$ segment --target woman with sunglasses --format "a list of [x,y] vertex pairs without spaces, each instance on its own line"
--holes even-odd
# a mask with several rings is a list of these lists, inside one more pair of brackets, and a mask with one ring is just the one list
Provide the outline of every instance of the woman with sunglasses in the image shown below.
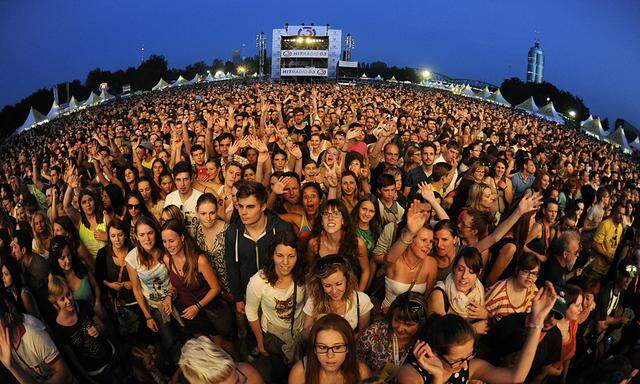
[[540,270],[540,260],[532,253],[524,252],[517,261],[516,268],[513,276],[499,281],[490,288],[487,295],[485,306],[489,314],[489,317],[494,323],[511,314],[516,313],[530,312],[532,302],[538,290],[535,284]]
[[349,262],[341,256],[332,255],[317,260],[312,269],[307,279],[307,289],[308,298],[303,310],[306,315],[303,332],[306,336],[316,320],[329,313],[335,313],[345,318],[353,329],[360,333],[369,325],[371,312],[373,305],[368,295],[357,290],[357,280]]
[[304,276],[305,268],[297,246],[297,238],[294,233],[288,232],[276,233],[272,244],[271,255],[267,260],[263,268],[256,273],[249,281],[246,291],[246,304],[245,311],[251,328],[256,338],[258,351],[262,356],[268,356],[271,368],[270,382],[286,382],[287,369],[299,356],[299,337],[303,324],[302,310],[305,296]]
[[357,359],[355,336],[349,323],[339,315],[333,314],[328,314],[317,321],[311,330],[307,346],[307,353],[305,357],[294,365],[289,376],[288,384],[309,384],[332,383],[355,384],[362,382],[371,376],[369,369],[365,364]]
[[408,291],[398,296],[391,305],[384,320],[373,323],[358,337],[358,355],[364,360],[374,373],[385,381],[389,381],[394,377],[413,347],[416,335],[427,319],[427,305],[425,297],[422,293]]
[[472,326],[463,318],[455,314],[448,314],[444,316],[433,316],[428,321],[405,365],[399,370],[398,379],[400,384],[432,383],[437,384],[462,384],[474,380],[491,383],[513,383],[524,382],[532,364],[545,319],[553,307],[556,300],[556,293],[552,284],[547,282],[545,287],[540,289],[532,302],[531,320],[528,325],[529,330],[526,341],[514,365],[510,367],[496,367],[484,360],[476,357],[475,348],[475,338],[476,334]]
[[370,265],[365,242],[357,235],[349,213],[346,207],[340,200],[329,199],[320,206],[319,213],[308,241],[306,254],[307,260],[311,263],[328,255],[340,254],[347,258],[351,264],[352,269],[358,278],[358,288],[363,291],[366,289],[370,276]]
[[127,212],[123,220],[131,229],[130,234],[129,233],[131,239],[135,239],[135,227],[138,219],[143,216],[150,217],[154,217],[148,210],[143,198],[138,191],[130,191],[127,195],[125,200],[126,204]]

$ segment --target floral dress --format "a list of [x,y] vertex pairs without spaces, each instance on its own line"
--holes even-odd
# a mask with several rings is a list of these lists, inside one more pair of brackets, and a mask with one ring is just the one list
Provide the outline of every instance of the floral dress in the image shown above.
[[230,292],[228,278],[226,270],[224,237],[229,224],[225,223],[222,229],[216,237],[212,246],[211,247],[207,247],[202,226],[198,224],[195,231],[196,239],[198,245],[211,262],[212,266],[215,271],[222,288],[225,292]]
[[[390,326],[385,321],[378,321],[369,326],[358,338],[357,346],[358,356],[363,359],[373,372],[384,378],[390,378],[395,376],[397,369],[401,366],[408,355],[412,347],[412,343],[406,344],[403,348],[398,351],[398,356],[394,356],[394,351]],[[399,366],[396,367],[394,361],[398,360]]]

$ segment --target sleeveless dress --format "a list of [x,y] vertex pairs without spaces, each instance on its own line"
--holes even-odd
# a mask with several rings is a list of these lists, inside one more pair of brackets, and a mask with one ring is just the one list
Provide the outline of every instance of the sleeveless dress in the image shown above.
[[[88,228],[80,220],[79,231],[79,236],[82,242],[86,247],[94,260],[95,260],[98,250],[104,247],[106,244],[105,242],[95,239],[94,235],[94,231],[92,231]],[[96,227],[97,230],[106,231],[106,224],[103,219],[103,222],[98,224]]]
[[[381,307],[385,308],[389,308],[397,296],[408,291],[411,286],[411,283],[404,283],[397,281],[391,279],[385,276],[384,280],[385,282],[385,297]],[[410,291],[424,294],[426,290],[426,282],[424,283],[414,284]]]

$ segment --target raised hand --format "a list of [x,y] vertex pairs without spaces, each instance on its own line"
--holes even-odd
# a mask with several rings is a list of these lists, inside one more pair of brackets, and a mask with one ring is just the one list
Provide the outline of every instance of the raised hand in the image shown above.
[[441,361],[426,342],[422,341],[418,341],[413,348],[413,352],[416,359],[421,368],[425,370],[431,374],[435,378],[434,382],[442,382],[445,372],[445,370]]
[[8,369],[11,365],[12,354],[11,352],[13,348],[12,346],[11,335],[9,328],[4,326],[2,322],[0,322],[0,360],[4,366]]
[[410,206],[407,215],[407,228],[412,234],[416,234],[424,225],[427,217],[427,212],[419,201],[414,200]]
[[289,153],[294,156],[298,160],[302,158],[302,152],[298,145],[292,145],[289,149]]
[[274,184],[271,188],[272,192],[276,194],[277,195],[281,195],[284,193],[284,189],[291,179],[291,177],[280,177]]
[[338,186],[338,182],[339,182],[335,164],[334,166],[330,168],[327,164],[323,162],[323,166],[328,170],[325,174],[325,183],[328,187],[332,188],[336,188]]
[[542,196],[537,193],[531,194],[533,195],[523,197],[520,201],[518,205],[518,209],[522,215],[530,212],[538,210],[542,203]]
[[555,289],[552,283],[546,281],[544,287],[540,288],[532,302],[532,307],[531,312],[534,322],[538,325],[542,325],[546,317],[552,309],[557,297]]
[[419,190],[421,194],[421,195],[426,201],[431,203],[432,202],[436,200],[435,195],[432,188],[431,188],[430,184],[426,183],[427,182],[423,182],[419,184]]

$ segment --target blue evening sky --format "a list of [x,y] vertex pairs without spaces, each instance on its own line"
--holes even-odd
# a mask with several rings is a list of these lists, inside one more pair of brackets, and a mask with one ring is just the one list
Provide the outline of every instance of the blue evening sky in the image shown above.
[[640,128],[639,90],[640,82],[640,0],[622,0],[611,2],[596,0],[530,1],[508,0],[332,1],[248,0],[226,1],[62,1],[0,0],[0,107],[17,102],[37,89],[68,80],[77,79],[84,81],[89,70],[96,67],[112,70],[136,66],[140,63],[140,47],[144,44],[146,55],[163,54],[171,65],[181,67],[199,60],[209,63],[216,57],[230,59],[232,49],[245,45],[243,56],[255,55],[255,33],[266,31],[270,47],[270,30],[287,22],[292,25],[301,23],[330,24],[354,35],[357,41],[352,59],[364,61],[382,60],[391,65],[423,67],[455,77],[484,80],[499,85],[503,78],[525,76],[527,52],[538,32],[546,58],[544,79],[581,97],[594,114],[614,120],[621,116]]

